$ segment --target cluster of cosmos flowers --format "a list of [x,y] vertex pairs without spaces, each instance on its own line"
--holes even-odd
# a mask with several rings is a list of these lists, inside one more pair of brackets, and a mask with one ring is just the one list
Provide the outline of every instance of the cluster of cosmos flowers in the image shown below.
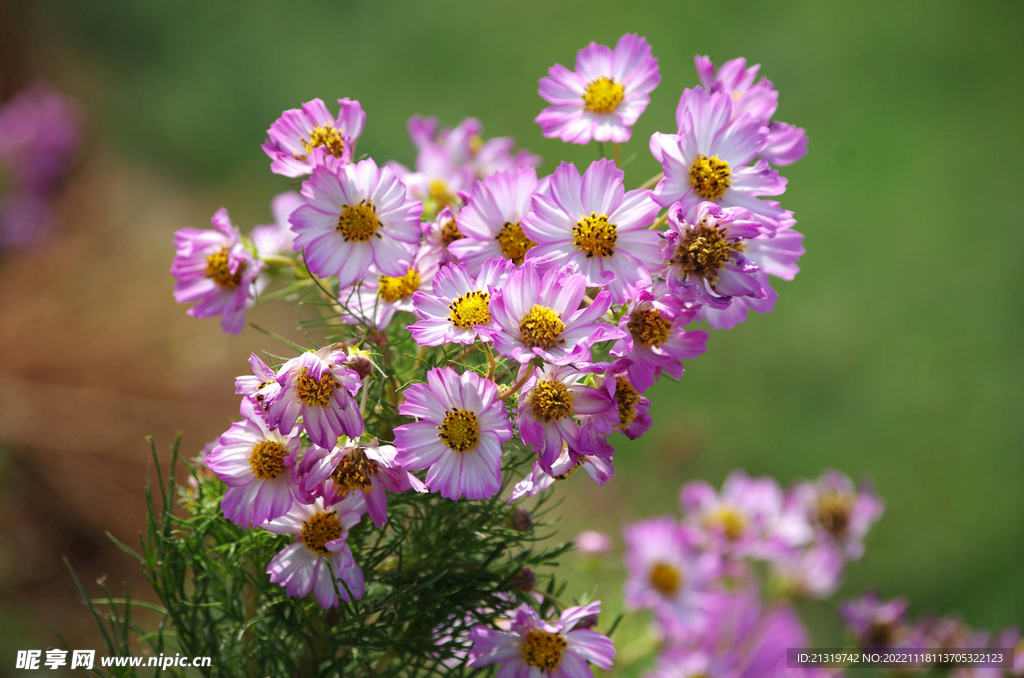
[[[533,450],[532,467],[511,493],[510,502],[536,494],[583,468],[598,485],[614,475],[612,433],[638,438],[652,425],[646,391],[664,374],[679,379],[685,361],[704,353],[709,332],[690,328],[702,320],[713,329],[731,328],[753,311],[772,311],[777,297],[771,278],[792,279],[804,249],[792,213],[777,202],[787,183],[774,168],[794,162],[807,152],[804,130],[773,120],[778,92],[741,58],[716,67],[705,57],[696,58],[700,85],[682,92],[674,123],[650,139],[650,150],[663,172],[632,189],[617,162],[602,157],[583,169],[563,162],[549,176],[538,175],[540,160],[507,138],[484,139],[477,119],[442,129],[433,118],[412,117],[407,127],[418,152],[414,168],[361,156],[356,150],[368,118],[359,102],[345,98],[330,106],[318,98],[283,114],[271,126],[263,147],[274,173],[301,181],[301,190],[273,199],[274,222],[243,236],[222,207],[208,229],[183,229],[175,235],[174,296],[196,318],[219,317],[224,332],[241,332],[247,311],[278,276],[322,293],[337,327],[352,326],[350,336],[271,366],[253,353],[250,373],[236,380],[242,416],[207,452],[204,463],[227,485],[222,505],[225,519],[295,538],[268,565],[269,578],[295,597],[312,593],[325,608],[363,596],[366,582],[346,537],[366,515],[378,528],[388,521],[388,493],[433,492],[453,501],[490,498],[500,491],[503,455],[510,444]],[[578,53],[574,70],[556,64],[540,82],[539,94],[549,104],[536,119],[544,135],[575,143],[625,143],[661,77],[646,39],[625,34],[613,48],[593,43]],[[545,621],[525,603],[503,629],[479,627],[470,630],[469,666],[500,663],[499,677],[588,676],[588,664],[608,668],[615,653],[610,640],[590,628],[597,601]],[[747,500],[695,487],[686,493],[696,523],[711,515],[715,530],[704,533],[740,560],[765,547],[758,512]],[[863,528],[852,515],[832,549],[822,554],[808,546],[824,525],[794,520],[786,561],[780,550],[777,564],[795,578],[811,567],[799,558],[844,558],[856,551]],[[397,332],[413,338],[420,354],[454,356],[449,362],[394,379],[372,348]],[[630,597],[639,603],[660,597],[673,610],[725,560],[673,579],[668,569]],[[669,565],[688,556],[683,529],[652,524],[638,528],[639,548],[662,549]],[[406,423],[366,431],[369,381],[377,384]],[[813,485],[809,497],[790,497],[792,513],[818,501],[823,488]],[[472,368],[462,359],[474,352],[487,360]]]
[[51,87],[40,83],[23,90],[0,107],[0,249],[32,247],[39,244],[57,225],[51,202],[61,188],[78,148],[81,113],[76,103]]

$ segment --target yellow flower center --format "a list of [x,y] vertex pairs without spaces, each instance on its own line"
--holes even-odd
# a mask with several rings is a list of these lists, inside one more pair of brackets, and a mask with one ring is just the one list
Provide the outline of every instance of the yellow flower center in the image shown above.
[[437,426],[439,432],[438,436],[445,444],[450,449],[457,452],[465,452],[475,447],[479,438],[479,427],[475,413],[467,410],[455,409],[447,412],[441,425]]
[[231,273],[229,269],[229,248],[225,247],[206,257],[207,266],[205,272],[206,277],[215,281],[218,285],[228,288],[234,288],[240,285],[245,265],[244,261],[240,263],[235,273]]
[[474,326],[490,322],[491,318],[489,311],[489,294],[481,291],[471,291],[459,297],[449,305],[450,312],[449,319],[454,326],[463,329],[468,329]]
[[678,264],[685,273],[706,278],[712,282],[717,279],[721,267],[734,251],[739,252],[744,248],[744,243],[727,239],[723,230],[702,221],[696,229],[691,229],[683,240],[676,248],[673,263]]
[[381,223],[377,216],[372,202],[362,201],[357,205],[343,205],[335,230],[341,234],[346,241],[366,242],[376,235]]
[[338,158],[342,157],[344,149],[344,142],[341,132],[328,123],[324,125],[315,127],[310,133],[310,141],[303,140],[303,145],[306,151],[307,156],[302,156],[298,159],[305,159],[313,148],[319,147],[323,147],[325,151]]
[[449,191],[445,182],[440,180],[432,180],[429,185],[429,199],[435,204],[437,212],[452,204],[456,201],[456,195]]
[[465,237],[458,228],[457,222],[453,219],[445,221],[441,226],[440,231],[441,244],[445,247],[456,241]]
[[335,511],[326,512],[320,511],[309,518],[303,523],[300,533],[302,542],[308,549],[321,556],[326,556],[330,553],[326,548],[326,543],[340,538],[343,532],[339,519]]
[[551,633],[538,629],[531,629],[526,635],[520,651],[524,663],[542,671],[551,672],[556,671],[560,665],[563,653],[567,646],[567,641],[559,634]]
[[296,395],[307,406],[329,407],[336,385],[333,375],[330,371],[324,371],[319,381],[308,375],[307,367],[302,367],[300,375],[296,378]]
[[672,327],[672,322],[663,317],[658,309],[634,310],[626,326],[636,341],[649,348],[659,346],[668,340]]
[[725,537],[730,541],[734,541],[740,538],[746,530],[747,526],[747,518],[735,508],[731,506],[721,506],[711,513],[706,519],[706,524],[711,527],[715,527],[722,530]]
[[396,302],[404,298],[409,297],[418,290],[420,283],[420,277],[418,272],[414,268],[409,268],[405,276],[395,277],[386,276],[382,275],[378,277],[379,287],[378,296],[382,299],[388,302]]
[[344,495],[353,490],[367,491],[371,489],[371,478],[379,472],[379,465],[374,460],[368,459],[360,449],[345,455],[330,477],[333,481],[335,491],[340,495]]
[[548,422],[556,421],[573,414],[574,393],[561,381],[553,380],[545,380],[538,382],[531,392],[530,397],[530,402],[538,416]]
[[553,348],[557,344],[565,341],[558,339],[566,327],[559,314],[550,308],[534,304],[521,320],[519,329],[521,342],[527,347],[549,349]]
[[640,394],[630,383],[626,377],[617,375],[615,396],[617,402],[620,422],[618,428],[626,428],[637,416],[636,406],[640,401]]
[[617,238],[617,228],[615,224],[609,224],[607,215],[598,215],[592,211],[591,216],[582,218],[573,229],[574,243],[579,249],[587,253],[587,258],[591,258],[596,255],[600,257],[608,257],[613,255]]
[[683,578],[682,574],[679,569],[674,566],[663,561],[657,561],[652,566],[649,575],[649,580],[652,587],[658,592],[664,596],[671,597],[675,595],[681,586]]
[[284,445],[275,441],[265,440],[256,444],[251,451],[248,458],[252,472],[260,480],[273,480],[285,470],[284,461],[287,451]]
[[725,192],[731,185],[731,171],[728,162],[720,159],[716,155],[709,158],[699,153],[690,170],[690,178],[691,184],[697,193],[706,200],[720,200]]
[[817,500],[817,521],[821,527],[837,538],[844,537],[849,527],[849,522],[855,499],[850,494],[833,490],[831,490],[820,494]]
[[502,255],[517,265],[522,265],[526,252],[537,244],[527,237],[518,222],[513,223],[506,222],[496,236]]
[[586,109],[592,112],[602,114],[613,112],[624,98],[624,86],[606,77],[601,77],[589,83],[583,97]]
[[[586,455],[581,455],[576,464],[563,473],[558,475],[552,476],[553,479],[560,482],[564,481],[570,477],[580,468],[584,465],[586,459]],[[563,449],[565,448],[565,444],[563,444]]]

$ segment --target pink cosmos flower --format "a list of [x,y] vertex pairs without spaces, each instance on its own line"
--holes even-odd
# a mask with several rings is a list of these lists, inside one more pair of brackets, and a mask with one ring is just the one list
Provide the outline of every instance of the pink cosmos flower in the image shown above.
[[417,292],[412,296],[413,311],[420,320],[407,328],[420,346],[436,346],[447,342],[470,344],[477,340],[488,342],[496,326],[491,317],[490,308],[492,295],[505,284],[506,278],[517,269],[512,262],[501,258],[493,258],[485,261],[475,279],[469,273],[464,266],[449,264],[441,269],[433,280],[432,293]]
[[446,207],[456,205],[465,200],[465,193],[469,191],[476,179],[474,172],[469,168],[459,164],[449,149],[437,144],[429,144],[419,149],[414,171],[399,163],[391,160],[387,165],[403,182],[407,186],[411,198],[422,201],[425,214],[429,217],[436,215]]
[[287,361],[281,368],[276,379],[282,391],[269,408],[267,413],[270,424],[286,434],[293,430],[301,414],[303,427],[312,442],[322,448],[333,449],[339,436],[345,435],[356,438],[363,433],[363,421],[357,404],[352,397],[362,387],[359,375],[345,364],[350,358],[345,350],[333,350],[328,346],[314,352],[309,351]]
[[669,289],[684,303],[694,303],[720,310],[727,309],[735,297],[750,297],[764,300],[768,295],[760,283],[758,266],[744,255],[747,244],[751,239],[762,235],[764,229],[749,211],[741,208],[724,209],[712,202],[703,202],[687,211],[682,203],[675,203],[668,211],[668,230],[662,258],[669,263],[663,274]]
[[533,496],[550,487],[556,482],[565,480],[582,468],[598,486],[605,484],[614,474],[611,457],[592,455],[583,455],[569,450],[567,445],[559,456],[551,465],[548,471],[539,462],[535,462],[529,475],[514,486],[509,502],[513,503],[524,497]]
[[558,138],[565,142],[585,144],[593,139],[600,142],[610,141],[620,143],[629,140],[633,126],[651,101],[649,95],[660,81],[657,59],[653,58],[646,39],[635,34],[626,34],[621,37],[613,50],[606,46],[592,43],[578,52],[574,72],[558,63],[549,69],[549,76],[540,80],[539,95],[551,105],[542,111],[535,120],[541,127],[544,136]]
[[457,257],[449,250],[449,246],[454,242],[465,237],[458,228],[457,215],[460,210],[458,204],[443,208],[437,215],[434,221],[421,221],[424,242],[435,250],[439,266],[457,262]]
[[295,503],[286,515],[261,526],[277,535],[295,535],[295,541],[277,554],[269,563],[267,569],[271,581],[284,587],[288,596],[304,597],[313,591],[318,602],[326,609],[336,606],[340,595],[341,600],[361,599],[365,592],[365,580],[362,570],[355,560],[347,541],[349,529],[359,523],[366,509],[362,493],[352,493],[339,503],[327,506],[319,497],[311,504]]
[[483,127],[479,120],[472,118],[463,119],[455,128],[438,129],[438,122],[436,118],[424,118],[420,116],[411,116],[407,125],[411,138],[419,150],[431,145],[437,145],[447,150],[455,164],[461,167],[468,167],[479,180],[497,171],[514,171],[520,168],[530,166],[535,167],[540,165],[541,159],[528,151],[522,149],[513,154],[514,140],[510,137],[482,138]]
[[684,309],[667,293],[657,297],[650,289],[641,288],[620,320],[619,327],[626,335],[611,347],[611,355],[627,358],[630,362],[626,370],[630,383],[641,392],[646,391],[663,371],[678,380],[684,371],[680,360],[695,358],[705,352],[708,333],[704,331],[687,331],[682,328],[689,323],[696,311]]
[[299,469],[302,490],[312,498],[320,495],[329,506],[352,492],[361,492],[366,502],[367,511],[375,525],[381,528],[387,521],[387,498],[385,490],[401,494],[412,488],[419,492],[425,492],[427,488],[413,475],[403,470],[396,460],[396,449],[389,445],[379,445],[377,438],[367,443],[349,442],[339,442],[331,451],[315,446],[310,447],[306,452]]
[[577,551],[582,554],[589,555],[603,555],[609,553],[613,546],[611,537],[605,533],[596,531],[585,531],[578,534],[574,541]]
[[274,224],[255,226],[250,233],[250,237],[259,257],[288,254],[293,251],[294,234],[291,229],[289,221],[290,215],[299,207],[305,203],[301,196],[295,192],[289,191],[275,196],[271,203],[271,210],[274,217]]
[[414,383],[403,392],[405,401],[399,406],[399,414],[420,420],[395,428],[396,461],[404,468],[410,470],[429,469],[426,479],[427,487],[449,499],[457,500],[464,495],[471,500],[493,496],[500,489],[502,444],[512,438],[512,430],[502,401],[498,399],[498,391],[495,384],[470,371],[460,375],[451,368],[431,369],[427,374],[427,384]]
[[421,240],[420,218],[423,204],[407,197],[405,186],[389,168],[379,169],[371,158],[356,163],[343,165],[335,172],[324,166],[314,167],[311,178],[303,182],[301,192],[306,204],[296,209],[289,218],[296,236],[293,247],[297,251],[304,250],[306,261],[311,271],[320,276],[337,275],[339,289],[343,289],[362,279],[371,265],[375,265],[383,275],[400,276],[406,273],[413,259],[407,244],[416,245]]
[[498,663],[502,665],[497,674],[505,678],[591,678],[593,674],[587,662],[604,669],[610,669],[615,656],[614,645],[610,639],[594,630],[575,628],[581,621],[600,612],[600,601],[595,601],[584,606],[566,608],[557,621],[550,623],[543,621],[529,605],[524,603],[516,611],[511,632],[480,626],[471,629],[470,636],[473,646],[469,654],[468,666],[473,668]]
[[498,172],[475,184],[467,205],[460,211],[456,220],[458,231],[464,237],[451,242],[448,249],[474,276],[488,258],[500,257],[511,261],[517,265],[522,264],[527,253],[536,244],[525,235],[521,222],[531,208],[531,198],[538,191],[544,189],[544,182],[538,181],[535,168],[526,167],[513,172]]
[[861,647],[872,649],[881,649],[895,647],[903,644],[912,631],[906,622],[907,599],[900,596],[886,601],[880,600],[875,593],[867,593],[856,599],[844,601],[840,606],[840,613],[850,631]]
[[266,418],[266,412],[270,405],[276,400],[280,393],[281,387],[277,380],[277,375],[257,354],[252,353],[248,361],[252,371],[252,375],[243,375],[235,378],[236,394],[243,395],[242,407],[244,410],[246,402],[251,402],[257,414],[262,418]]
[[721,565],[716,555],[709,551],[700,551],[698,542],[692,534],[683,528],[674,517],[648,519],[628,526],[624,529],[626,576],[624,591],[626,604],[633,609],[641,608],[670,609],[682,623],[697,623],[714,601],[714,593],[721,570]]
[[800,545],[822,541],[833,544],[849,558],[860,558],[864,551],[864,539],[871,526],[880,518],[884,511],[884,503],[869,486],[859,488],[845,475],[836,471],[828,471],[813,483],[803,482],[795,484],[787,493],[783,517],[778,529],[778,534],[787,544]]
[[[552,469],[552,465],[562,456],[564,447],[587,454],[604,451],[586,450],[583,446],[587,441],[580,438],[580,417],[588,417],[599,433],[607,435],[618,422],[618,409],[616,401],[604,390],[589,386],[582,382],[586,375],[575,367],[567,365],[546,365],[528,376],[519,394],[517,422],[520,436],[538,455],[538,464],[545,469]],[[520,368],[520,378],[525,377],[529,368],[525,365]],[[560,471],[552,471],[552,475],[560,475]]]
[[782,227],[773,235],[764,234],[745,242],[744,253],[747,261],[757,266],[758,270],[752,274],[767,295],[764,299],[751,296],[733,297],[727,307],[720,309],[710,305],[700,306],[697,318],[706,320],[713,329],[728,329],[745,320],[749,310],[764,313],[772,312],[778,295],[770,283],[770,276],[792,281],[799,269],[797,262],[805,250],[803,246],[803,235],[790,227]]
[[623,191],[624,172],[611,161],[603,159],[592,163],[582,177],[574,165],[563,162],[551,177],[550,194],[534,194],[531,211],[522,221],[522,228],[527,237],[538,245],[528,251],[526,258],[544,268],[568,265],[585,276],[589,286],[608,286],[614,303],[624,303],[637,287],[650,285],[651,279],[648,271],[662,256],[661,236],[658,231],[648,229],[655,219],[659,209],[647,190]]
[[761,152],[760,156],[773,165],[783,166],[794,163],[807,154],[807,138],[805,130],[786,123],[769,121],[777,109],[778,94],[769,80],[763,79],[755,83],[760,65],[755,65],[747,68],[745,59],[739,58],[728,61],[716,70],[709,57],[695,56],[695,62],[698,75],[704,88],[709,91],[720,91],[731,95],[735,101],[735,117],[749,113],[769,126],[770,131],[768,144]]
[[5,188],[11,188],[11,193],[41,198],[57,189],[72,165],[75,153],[79,145],[83,114],[78,104],[72,99],[45,83],[36,83],[0,105],[0,174],[4,174]]
[[800,595],[818,599],[825,599],[832,595],[838,587],[842,577],[845,561],[843,554],[832,544],[822,542],[806,548],[792,548],[782,549],[770,559],[772,574],[776,586],[788,596]]
[[242,408],[244,419],[235,423],[220,437],[219,442],[206,457],[205,463],[227,486],[221,504],[224,517],[243,527],[248,527],[281,517],[291,508],[295,494],[291,474],[300,445],[299,436],[286,435],[269,428],[250,400],[244,400]]
[[227,210],[221,207],[211,220],[215,230],[181,229],[174,234],[176,253],[171,272],[177,281],[174,290],[175,300],[179,303],[196,303],[188,311],[188,315],[198,318],[221,316],[221,326],[224,332],[238,334],[244,326],[246,310],[254,303],[258,290],[257,279],[263,268],[263,263],[254,259],[246,248],[238,231],[230,222]]
[[643,390],[633,384],[629,376],[628,370],[631,365],[630,359],[620,358],[608,364],[604,372],[597,377],[595,385],[602,389],[616,402],[618,409],[618,423],[613,427],[632,439],[640,438],[650,427],[653,422],[649,412],[651,401],[641,394]]
[[560,365],[590,361],[590,350],[594,343],[621,338],[622,332],[612,324],[596,322],[611,308],[610,292],[601,291],[589,306],[581,307],[586,291],[586,278],[567,269],[550,269],[542,274],[532,263],[528,262],[508,277],[505,285],[491,300],[491,314],[500,329],[492,336],[495,350],[524,364],[538,357],[550,363]]
[[784,193],[786,182],[762,160],[752,164],[768,142],[769,129],[749,113],[734,119],[734,100],[728,93],[708,92],[699,88],[684,90],[677,115],[679,134],[654,133],[650,141],[651,153],[663,165],[664,177],[655,188],[652,197],[660,206],[667,207],[678,201],[683,201],[685,211],[689,211],[692,203],[711,201],[725,207],[744,207],[770,232],[795,223],[791,212],[781,209],[777,202],[761,200],[761,196],[776,196]]
[[271,169],[273,173],[289,177],[297,177],[310,174],[316,166],[324,165],[336,169],[352,160],[355,145],[365,123],[366,115],[358,102],[346,98],[338,100],[340,108],[337,118],[331,114],[322,100],[318,98],[304,104],[301,108],[284,111],[268,130],[268,138],[262,146],[263,150],[272,160]]
[[777,482],[769,477],[751,478],[741,471],[733,471],[726,479],[719,494],[705,481],[695,481],[684,485],[680,493],[680,501],[686,521],[704,533],[710,546],[730,556],[768,557],[771,553],[771,539],[782,515],[783,493]]
[[403,276],[385,276],[374,267],[370,268],[362,284],[339,292],[339,298],[354,315],[346,313],[341,316],[342,322],[368,325],[383,330],[390,324],[396,312],[413,312],[413,295],[430,288],[433,280],[438,271],[438,259],[436,249],[423,242],[415,251],[411,264]]

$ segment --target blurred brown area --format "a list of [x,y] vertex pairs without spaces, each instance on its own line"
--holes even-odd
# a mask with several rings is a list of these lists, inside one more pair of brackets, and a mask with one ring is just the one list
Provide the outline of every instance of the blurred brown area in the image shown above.
[[[136,546],[145,523],[144,486],[152,465],[146,436],[153,436],[164,465],[176,432],[184,430],[181,455],[193,458],[237,416],[232,377],[249,369],[244,361],[249,352],[273,343],[249,328],[241,339],[223,335],[216,320],[193,320],[171,298],[172,231],[187,225],[202,227],[216,208],[175,190],[173,184],[92,145],[85,153],[58,205],[63,228],[39,250],[7,253],[0,263],[0,350],[7,360],[0,378],[0,475],[0,617],[21,620],[25,637],[37,639],[37,646],[58,646],[46,620],[50,619],[73,647],[100,648],[96,629],[61,559],[67,558],[94,596],[100,592],[94,581],[102,577],[116,597],[127,583],[135,597],[153,600],[138,564],[112,544],[105,533]],[[252,315],[279,329],[294,322],[294,316],[267,304]]]

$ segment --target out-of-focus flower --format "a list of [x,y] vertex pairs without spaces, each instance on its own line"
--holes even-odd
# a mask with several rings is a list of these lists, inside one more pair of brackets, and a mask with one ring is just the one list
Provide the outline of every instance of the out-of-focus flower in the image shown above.
[[371,158],[356,163],[342,166],[337,173],[323,166],[314,167],[311,178],[303,182],[302,195],[306,204],[297,208],[289,219],[295,234],[294,249],[304,251],[307,264],[312,272],[322,276],[337,275],[339,288],[345,288],[362,279],[372,264],[383,274],[391,276],[403,276],[413,260],[408,244],[416,245],[421,239],[420,217],[423,204],[407,197],[405,186],[389,168],[378,168]]
[[498,172],[476,183],[473,188],[468,205],[462,208],[456,219],[458,232],[464,236],[450,243],[448,249],[475,276],[485,260],[495,257],[504,258],[518,265],[522,264],[528,251],[536,245],[524,232],[521,222],[531,208],[531,199],[535,193],[543,188],[542,183],[538,181],[534,167],[527,167],[514,171]]
[[806,548],[784,548],[773,554],[770,561],[774,586],[785,596],[806,596],[817,599],[823,599],[833,594],[841,581],[845,560],[842,554],[832,544],[822,543]]
[[554,137],[570,143],[586,144],[592,140],[620,143],[629,140],[633,126],[651,101],[649,95],[661,80],[656,60],[646,39],[635,34],[624,34],[613,49],[593,42],[578,52],[574,72],[557,63],[549,69],[549,76],[540,80],[539,93],[550,105],[535,118],[545,137]]
[[626,335],[612,346],[611,355],[628,359],[630,363],[626,369],[629,380],[641,393],[653,385],[662,371],[677,379],[683,375],[681,360],[696,358],[706,350],[708,332],[683,329],[693,317],[695,311],[683,308],[668,295],[657,297],[649,288],[641,288],[636,292],[627,312],[620,318],[618,326]]
[[602,532],[594,531],[583,531],[577,535],[574,541],[577,551],[582,554],[589,555],[604,555],[611,551],[613,544],[610,536]]
[[298,193],[290,191],[276,195],[271,202],[271,210],[274,217],[274,224],[255,226],[250,233],[250,237],[259,257],[288,254],[293,251],[294,234],[290,228],[289,218],[292,213],[305,202]]
[[657,185],[651,197],[665,208],[682,200],[684,211],[689,211],[694,203],[712,201],[723,207],[742,207],[748,209],[767,231],[772,232],[795,223],[791,212],[784,210],[774,201],[761,200],[761,196],[776,196],[784,193],[786,181],[764,161],[754,162],[767,143],[769,131],[762,123],[748,114],[733,119],[734,101],[730,95],[720,92],[707,92],[699,88],[684,90],[679,107],[679,134],[654,133],[650,141],[650,151],[663,166],[664,177]]
[[589,306],[582,306],[586,290],[585,276],[563,269],[549,269],[542,274],[532,263],[528,262],[508,277],[505,285],[492,299],[490,311],[500,330],[492,336],[496,351],[525,364],[538,356],[550,363],[558,365],[590,361],[590,347],[597,342],[621,338],[622,333],[617,327],[597,321],[610,309],[611,299],[607,291],[600,292]]
[[491,497],[500,489],[502,444],[512,438],[512,430],[496,386],[473,372],[468,371],[460,375],[450,367],[430,370],[427,374],[427,383],[414,383],[403,392],[404,402],[399,405],[399,414],[421,420],[395,428],[396,461],[404,468],[411,470],[429,469],[426,479],[427,487],[447,498],[457,500],[464,495],[470,500]]
[[307,450],[298,471],[302,490],[312,497],[321,496],[328,505],[352,492],[362,493],[366,503],[367,511],[374,524],[381,528],[387,521],[387,496],[385,490],[399,494],[411,489],[424,493],[427,489],[416,477],[404,470],[395,460],[396,449],[389,445],[379,445],[377,438],[363,444],[342,438],[331,451],[313,445]]
[[291,433],[301,414],[303,428],[313,443],[323,448],[333,449],[339,436],[346,435],[355,439],[363,433],[363,421],[357,404],[352,397],[361,387],[360,376],[346,365],[349,358],[347,352],[324,347],[315,352],[309,351],[286,362],[279,371],[277,380],[281,391],[270,405],[267,413],[270,424],[285,433]]
[[686,521],[705,533],[712,548],[733,556],[769,557],[771,553],[771,538],[782,514],[783,494],[778,482],[769,477],[751,478],[741,471],[734,471],[725,479],[720,493],[703,481],[688,482],[681,490],[680,501]]
[[316,166],[323,165],[336,169],[342,165],[351,161],[355,145],[365,123],[366,115],[358,102],[346,98],[338,100],[340,109],[337,118],[331,114],[322,100],[318,98],[302,105],[301,109],[291,109],[283,112],[280,118],[273,123],[268,131],[268,138],[262,148],[271,159],[271,172],[289,177],[297,177],[310,174]]
[[451,151],[443,146],[431,144],[422,148],[418,154],[414,172],[398,162],[388,162],[387,167],[395,173],[408,188],[410,197],[423,203],[423,210],[427,217],[432,217],[440,213],[444,208],[457,205],[464,200],[465,195],[472,187],[476,179],[475,173],[469,168],[458,164]]
[[12,193],[33,195],[40,198],[53,191],[68,172],[78,146],[82,119],[81,109],[74,101],[46,84],[37,84],[24,90],[0,107],[0,178],[6,178]]
[[351,493],[338,504],[326,505],[319,497],[311,504],[295,503],[286,515],[261,526],[267,530],[278,535],[295,535],[296,541],[286,547],[271,559],[266,569],[271,581],[284,587],[288,596],[304,597],[312,591],[323,608],[328,609],[337,605],[339,595],[342,600],[361,599],[365,592],[365,580],[362,570],[355,560],[347,541],[349,529],[360,521],[366,509],[362,493]]
[[439,266],[443,266],[450,263],[457,263],[457,257],[448,249],[452,243],[465,237],[459,229],[457,222],[457,215],[461,209],[459,205],[445,207],[439,212],[433,221],[421,221],[424,242],[435,250]]
[[662,258],[661,233],[647,228],[656,218],[659,207],[650,197],[650,192],[642,189],[624,192],[624,173],[610,160],[602,159],[591,164],[582,177],[574,165],[563,162],[552,176],[549,194],[539,193],[533,196],[532,211],[522,220],[522,230],[531,241],[538,244],[527,252],[526,259],[535,262],[542,268],[568,266],[584,275],[589,286],[607,287],[614,303],[625,303],[637,288],[651,285],[649,269]]
[[205,458],[206,465],[227,485],[221,505],[225,518],[243,527],[247,527],[279,518],[289,510],[297,493],[292,472],[300,445],[299,437],[284,434],[269,428],[254,403],[244,399],[242,409],[244,420],[235,423],[220,437],[219,442]]
[[540,165],[542,159],[526,150],[511,152],[516,142],[510,137],[483,138],[483,125],[475,118],[465,118],[454,128],[438,129],[437,119],[412,116],[407,125],[410,136],[419,150],[432,145],[440,146],[448,152],[456,165],[469,168],[477,178],[481,179],[499,171],[514,171],[524,167],[535,167]]
[[885,601],[880,600],[876,594],[868,593],[856,599],[844,601],[840,607],[840,613],[850,631],[861,647],[868,649],[883,649],[904,645],[912,630],[906,623],[907,599],[900,597]]
[[864,539],[869,529],[881,516],[884,511],[884,502],[868,487],[859,488],[845,475],[836,471],[826,471],[816,482],[802,482],[791,487],[787,494],[783,518],[777,529],[778,535],[789,544],[801,545],[820,540],[835,544],[848,558],[860,558],[864,550]]
[[432,293],[416,292],[413,296],[413,311],[421,320],[407,327],[417,343],[426,346],[436,346],[448,342],[472,345],[476,341],[489,342],[491,334],[497,329],[490,312],[491,296],[504,285],[509,275],[517,269],[511,261],[499,257],[486,260],[475,279],[462,265],[448,264],[439,271],[432,284]]
[[611,667],[615,654],[614,645],[609,638],[593,630],[576,628],[580,621],[600,611],[600,602],[596,601],[584,606],[566,608],[557,621],[550,623],[541,620],[535,611],[525,603],[517,609],[511,632],[480,626],[471,629],[470,636],[473,646],[469,653],[468,666],[474,668],[496,663],[502,665],[497,672],[504,677],[526,678],[530,676],[543,676],[547,678],[590,678],[593,674],[587,662],[605,670]]
[[231,224],[227,210],[221,207],[211,220],[215,230],[204,230],[187,228],[177,231],[174,236],[176,253],[171,272],[177,281],[173,292],[177,303],[196,303],[187,313],[192,317],[201,318],[220,316],[223,331],[237,335],[244,326],[246,310],[253,304],[258,290],[257,280],[264,263],[254,259],[243,243],[239,231]]

